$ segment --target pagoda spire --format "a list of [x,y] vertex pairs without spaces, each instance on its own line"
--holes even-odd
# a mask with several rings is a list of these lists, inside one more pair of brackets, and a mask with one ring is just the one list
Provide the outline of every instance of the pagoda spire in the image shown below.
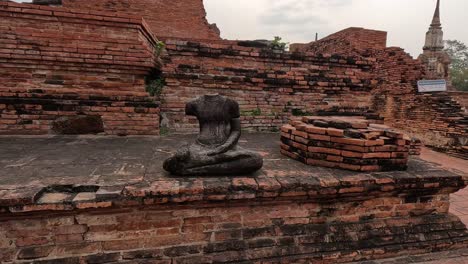
[[441,27],[440,12],[440,0],[437,0],[437,4],[433,19],[431,25],[431,27]]
[[432,22],[428,31],[426,34],[426,38],[425,45],[423,49],[425,50],[438,51],[442,51],[444,47],[443,38],[443,34],[440,16],[440,0],[437,0],[437,4]]

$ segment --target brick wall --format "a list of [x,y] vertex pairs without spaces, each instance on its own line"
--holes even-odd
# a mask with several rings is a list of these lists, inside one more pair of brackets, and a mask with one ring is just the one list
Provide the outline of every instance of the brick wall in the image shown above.
[[[163,94],[163,125],[180,132],[195,131],[197,127],[197,120],[184,116],[184,102],[207,92],[218,92],[238,100],[241,106],[243,127],[259,130],[273,130],[286,122],[291,115],[315,114],[344,115],[366,115],[377,119],[383,118],[387,125],[404,130],[421,139],[428,145],[441,146],[466,145],[467,118],[461,106],[449,95],[441,93],[421,94],[417,92],[417,81],[424,77],[424,68],[419,61],[414,59],[401,48],[393,47],[385,48],[386,32],[352,28],[340,32],[312,44],[309,52],[274,52],[270,50],[250,47],[244,42],[227,41],[197,42],[182,40],[167,40],[168,57],[166,57],[164,69],[168,85]],[[363,36],[369,36],[363,40],[356,39]]]
[[[207,33],[202,4],[195,0],[182,8],[176,4],[157,6],[169,15],[155,21],[150,21],[152,31],[164,36],[166,32],[188,38],[213,38],[205,41],[174,40],[162,36],[168,45],[163,69],[167,84],[162,94],[162,124],[175,131],[194,132],[197,128],[197,121],[184,115],[184,105],[187,101],[207,92],[217,92],[238,100],[241,106],[243,126],[248,129],[263,130],[277,130],[292,115],[319,114],[352,115],[366,115],[385,119],[388,124],[419,135],[428,143],[437,145],[433,138],[443,137],[445,144],[459,140],[466,132],[466,117],[461,106],[450,97],[443,94],[423,95],[417,93],[416,82],[424,76],[424,67],[400,48],[386,48],[386,32],[356,28],[349,28],[307,45],[306,52],[283,52],[248,46],[249,42],[223,41]],[[63,5],[83,8],[73,11],[42,6],[22,5],[3,2],[1,15],[5,22],[0,28],[3,32],[0,53],[3,70],[1,77],[3,101],[0,105],[2,116],[1,133],[48,133],[54,119],[60,116],[83,114],[102,116],[108,134],[153,134],[159,123],[157,106],[144,90],[144,77],[154,65],[154,38],[145,23],[140,21],[141,5],[152,6],[146,2],[104,1],[80,1],[65,0]],[[189,16],[169,10],[169,6],[180,12],[190,12]],[[185,18],[176,20],[182,24],[175,25],[172,20],[177,16]],[[189,36],[180,29],[198,33]],[[88,11],[95,8],[112,12]],[[156,17],[148,14],[149,19]],[[193,28],[183,23],[192,24]]]
[[162,0],[96,0],[92,1],[86,0],[62,0],[63,7],[76,8],[87,10],[91,10],[108,11],[135,15],[144,17],[153,33],[159,37],[175,37],[199,39],[220,39],[220,33],[215,24],[209,24],[206,18],[206,12],[204,8],[202,0],[186,0],[182,1]]
[[168,125],[171,129],[179,131],[195,131],[198,125],[195,119],[186,117],[184,111],[185,102],[205,93],[216,92],[231,97],[240,103],[243,127],[259,130],[278,129],[292,115],[302,115],[308,113],[334,112],[345,109],[345,114],[354,113],[359,116],[367,112],[371,103],[371,91],[376,83],[371,76],[373,60],[356,57],[321,55],[280,52],[264,49],[249,47],[235,41],[219,41],[214,43],[194,42],[179,40],[166,40],[168,55],[165,59],[163,70],[167,84],[162,95],[163,124]]
[[153,98],[145,91],[144,77],[153,69],[158,68],[154,50],[155,38],[140,17],[132,16],[118,16],[113,13],[92,12],[26,4],[20,4],[1,2],[0,10],[0,134],[44,134],[50,132],[54,120],[64,116],[88,115],[102,117],[106,134],[158,134],[159,109]]
[[337,53],[341,54],[350,53],[357,49],[358,50],[362,51],[370,49],[382,49],[386,48],[387,36],[387,32],[361,28],[351,27],[335,33],[317,41],[308,44],[304,46],[302,45],[294,45],[300,51],[311,51],[317,53]]
[[265,263],[319,261],[323,263],[336,263],[408,255],[466,247],[467,230],[457,217],[436,213],[409,217],[410,214],[432,210],[434,205],[443,205],[444,211],[447,207],[447,197],[432,197],[429,203],[410,203],[401,198],[379,198],[356,207],[356,202],[336,202],[322,205],[311,202],[266,202],[262,204],[244,204],[236,203],[219,207],[155,207],[147,206],[141,209],[123,208],[119,209],[86,211],[64,214],[34,215],[0,219],[0,255],[3,261],[17,263],[28,261],[35,263],[113,263],[146,262],[167,264],[174,263],[218,263],[252,261],[261,261]]

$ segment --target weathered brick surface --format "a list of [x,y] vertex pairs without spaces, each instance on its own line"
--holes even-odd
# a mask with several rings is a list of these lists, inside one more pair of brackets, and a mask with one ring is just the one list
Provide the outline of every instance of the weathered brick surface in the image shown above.
[[319,112],[334,113],[344,109],[344,114],[362,115],[367,113],[372,100],[370,92],[375,85],[371,75],[372,59],[357,57],[322,55],[281,52],[275,52],[267,48],[246,47],[245,43],[234,41],[220,41],[212,43],[175,40],[166,40],[168,55],[165,59],[163,71],[168,85],[163,93],[164,104],[162,108],[170,128],[179,131],[195,131],[197,127],[196,120],[184,116],[184,105],[186,101],[206,92],[218,92],[236,100],[240,103],[243,127],[260,130],[278,129],[292,115],[303,115],[308,112],[315,113]]
[[[267,49],[247,47],[246,42],[218,41],[210,43],[168,40],[168,56],[165,61],[164,71],[168,82],[167,90],[163,94],[165,103],[162,107],[166,125],[177,131],[196,131],[196,120],[184,116],[184,103],[200,94],[214,91],[234,98],[241,103],[243,127],[260,130],[272,130],[286,123],[291,115],[317,114],[324,115],[365,115],[378,121],[384,120],[389,126],[401,129],[419,138],[429,145],[466,145],[466,115],[461,107],[451,96],[442,93],[426,94],[418,94],[415,83],[423,77],[424,69],[419,61],[415,60],[400,48],[385,48],[386,32],[352,28],[334,34],[327,38],[310,44],[307,52],[273,52]],[[443,143],[437,142],[439,137]]]
[[457,102],[447,93],[436,93],[432,94],[416,94],[394,95],[387,95],[385,101],[385,106],[387,110],[385,117],[386,123],[394,127],[402,129],[421,139],[427,145],[441,148],[442,149],[460,148],[461,151],[464,146],[466,148],[468,116]]
[[466,110],[464,111],[468,111],[468,93],[466,92],[458,91],[460,92],[450,92],[450,95]]
[[88,12],[63,8],[1,2],[0,7],[0,134],[44,134],[50,132],[54,120],[62,116],[88,115],[102,117],[106,134],[157,134],[159,125],[159,106],[145,90],[144,77],[152,69],[157,67],[154,46],[156,40],[141,18],[130,16],[118,16],[112,13]]
[[[13,252],[2,260],[15,263],[24,260],[40,263],[45,259],[68,263],[96,263],[138,261],[160,261],[164,263],[215,263],[253,261],[264,261],[268,263],[304,261],[323,261],[320,263],[332,263],[384,258],[411,254],[467,247],[468,231],[458,218],[445,214],[448,204],[447,195],[425,196],[424,201],[384,197],[356,202],[316,202],[310,201],[236,202],[228,204],[203,204],[187,206],[161,205],[110,210],[76,211],[66,216],[35,214],[27,216],[0,216],[1,232],[5,240],[0,252]],[[35,243],[23,244],[24,236]],[[63,231],[74,234],[63,235]]]
[[[0,102],[0,111],[3,110],[0,131],[13,131],[17,133],[47,133],[54,117],[60,114],[69,115],[111,113],[103,117],[108,134],[151,134],[159,124],[157,106],[152,104],[143,88],[148,65],[154,61],[149,29],[167,42],[167,54],[163,70],[168,84],[161,97],[164,102],[161,123],[178,132],[196,131],[197,121],[183,114],[184,103],[200,94],[215,90],[241,102],[243,127],[259,130],[277,130],[292,115],[316,114],[327,115],[367,115],[386,122],[390,126],[402,129],[421,139],[428,145],[443,146],[456,146],[457,151],[466,152],[466,132],[467,116],[463,113],[464,95],[456,95],[457,103],[450,94],[417,94],[416,81],[424,77],[424,67],[399,48],[386,48],[386,32],[356,28],[349,28],[302,47],[301,52],[274,52],[267,48],[250,47],[249,42],[225,41],[205,34],[207,30],[202,4],[199,0],[185,3],[182,9],[177,3],[153,5],[138,1],[64,1],[64,6],[81,8],[76,10],[2,3],[2,16],[8,21],[4,23],[1,54],[5,69],[2,80],[6,88],[3,97],[40,99],[17,110],[17,101]],[[179,38],[203,38],[211,40],[195,42],[170,39],[164,32],[170,32]],[[71,98],[71,106],[66,105],[69,92],[63,97],[64,86],[70,89],[70,93],[79,94],[78,98]],[[83,107],[79,106],[89,93],[100,97],[93,108],[94,98],[87,100]],[[150,26],[140,26],[141,15],[148,19],[153,19]],[[167,20],[155,15],[154,9],[147,6],[156,6],[157,11],[167,14]],[[174,16],[192,10],[175,24]],[[126,103],[131,98],[137,103],[121,104],[121,96],[130,96],[123,99]],[[43,105],[50,103],[53,107],[43,110]],[[134,40],[144,44],[139,49]],[[185,36],[189,32],[196,36]]]
[[428,145],[435,146],[457,146],[465,144],[466,137],[468,117],[460,104],[455,100],[460,97],[451,96],[451,93],[418,93],[416,82],[423,78],[424,74],[419,61],[413,59],[402,50],[398,48],[388,48],[382,51],[374,50],[369,52],[378,58],[377,62],[379,66],[375,70],[376,76],[379,76],[379,85],[374,98],[375,109],[385,118],[385,123],[393,127],[402,129],[412,134],[422,140]]
[[120,14],[129,14],[144,17],[153,33],[159,37],[174,37],[196,39],[220,39],[220,34],[219,30],[215,24],[209,24],[206,18],[206,14],[202,0],[186,0],[182,1],[162,0],[98,0],[94,1],[84,0],[62,0],[62,6],[69,8],[75,8],[85,10],[112,12]]

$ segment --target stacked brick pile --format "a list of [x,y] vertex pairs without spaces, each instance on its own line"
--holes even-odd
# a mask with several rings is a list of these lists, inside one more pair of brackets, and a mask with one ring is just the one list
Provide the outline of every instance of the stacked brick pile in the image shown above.
[[408,161],[410,140],[406,138],[402,133],[382,129],[381,126],[369,126],[368,122],[362,119],[342,117],[304,117],[300,119],[296,118],[291,119],[290,123],[281,128],[281,153],[293,159],[300,161],[309,165],[343,169],[357,171],[379,171],[406,170]]

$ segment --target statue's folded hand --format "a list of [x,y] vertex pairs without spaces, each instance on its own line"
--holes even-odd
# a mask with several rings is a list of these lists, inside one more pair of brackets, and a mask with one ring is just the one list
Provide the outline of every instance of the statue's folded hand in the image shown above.
[[229,148],[223,146],[219,146],[221,147],[218,147],[208,151],[206,154],[209,156],[213,156],[221,154],[227,152]]

